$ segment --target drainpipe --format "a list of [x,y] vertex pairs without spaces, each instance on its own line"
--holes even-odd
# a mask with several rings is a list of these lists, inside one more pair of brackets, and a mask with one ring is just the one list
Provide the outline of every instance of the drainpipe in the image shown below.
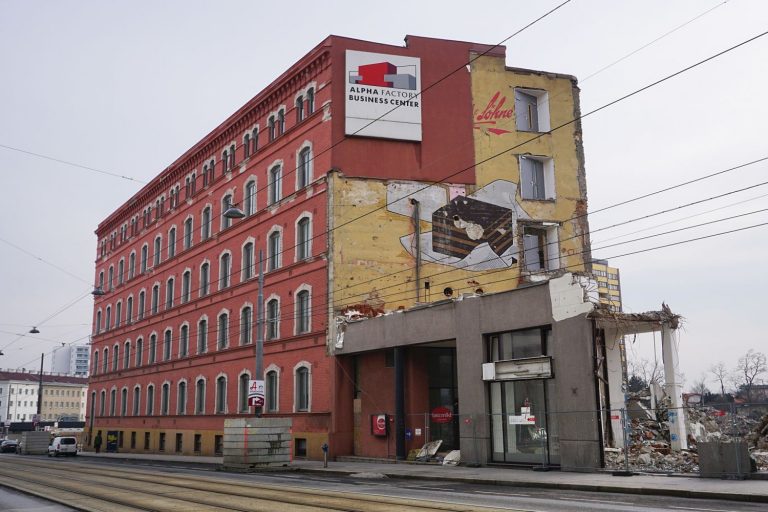
[[394,347],[394,354],[395,392],[395,424],[396,460],[406,460],[405,434],[405,396],[404,373],[404,347]]
[[414,238],[416,258],[415,271],[415,299],[418,303],[420,299],[420,272],[421,260],[420,237],[421,233],[420,224],[420,204],[418,200],[411,198],[410,201],[413,206],[413,214],[412,218],[414,226]]

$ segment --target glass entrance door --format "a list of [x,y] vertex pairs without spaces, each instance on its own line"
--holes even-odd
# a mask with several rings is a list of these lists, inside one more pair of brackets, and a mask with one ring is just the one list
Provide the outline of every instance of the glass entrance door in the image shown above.
[[497,462],[536,464],[550,464],[547,434],[545,386],[543,380],[523,380],[517,381],[491,382],[490,387],[492,439],[492,461]]

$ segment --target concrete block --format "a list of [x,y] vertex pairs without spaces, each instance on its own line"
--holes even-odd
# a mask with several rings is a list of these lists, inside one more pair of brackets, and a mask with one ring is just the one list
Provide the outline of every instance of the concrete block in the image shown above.
[[698,443],[697,448],[699,455],[700,476],[706,478],[741,479],[747,479],[751,471],[751,464],[746,441],[728,442],[712,441]]

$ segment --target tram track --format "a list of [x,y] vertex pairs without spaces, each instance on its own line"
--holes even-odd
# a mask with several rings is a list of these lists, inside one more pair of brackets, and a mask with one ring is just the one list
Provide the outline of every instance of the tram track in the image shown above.
[[162,512],[220,512],[235,511],[240,512],[267,511],[284,512],[328,511],[384,512],[407,511],[444,511],[461,512],[478,511],[489,512],[503,510],[469,504],[450,504],[431,501],[299,487],[238,482],[212,476],[175,475],[170,476],[155,469],[115,469],[96,464],[69,461],[53,465],[40,460],[15,458],[6,460],[0,457],[0,476],[4,485],[83,510],[108,512],[147,510]]

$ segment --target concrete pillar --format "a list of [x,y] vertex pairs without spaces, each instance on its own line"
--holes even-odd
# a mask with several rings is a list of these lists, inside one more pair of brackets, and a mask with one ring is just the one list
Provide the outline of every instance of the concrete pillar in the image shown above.
[[676,330],[671,327],[668,322],[663,322],[662,327],[662,353],[665,381],[665,392],[671,398],[671,402],[668,414],[672,450],[679,451],[688,448],[685,418],[685,412],[683,408],[682,385],[679,368]]
[[607,402],[609,408],[610,422],[614,443],[613,447],[620,448],[624,446],[624,432],[620,410],[626,409],[625,394],[623,378],[623,364],[621,354],[622,350],[623,338],[613,329],[605,329],[606,343],[606,360],[608,380],[609,396]]

